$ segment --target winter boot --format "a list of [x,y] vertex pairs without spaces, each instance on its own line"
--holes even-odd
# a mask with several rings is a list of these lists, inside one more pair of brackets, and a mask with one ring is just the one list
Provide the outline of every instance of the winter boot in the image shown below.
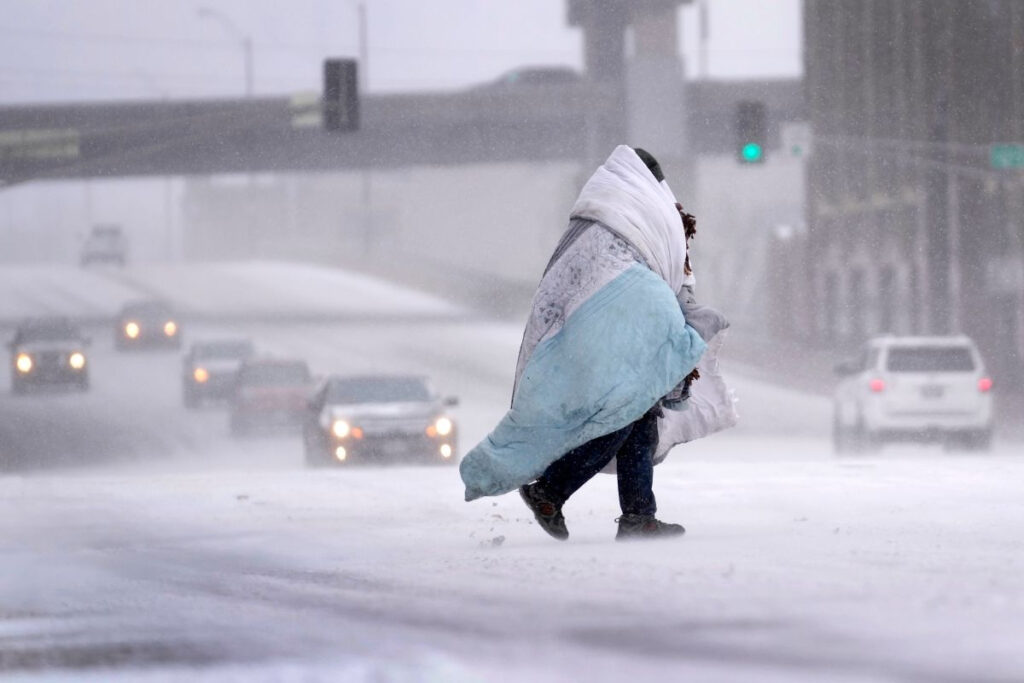
[[669,537],[681,535],[685,533],[684,527],[678,524],[668,523],[663,522],[650,515],[624,514],[616,520],[618,524],[618,529],[615,540],[627,540]]
[[552,537],[561,540],[566,540],[569,535],[561,509],[561,505],[554,502],[546,495],[537,482],[520,487],[519,492],[521,497],[534,514],[539,526]]

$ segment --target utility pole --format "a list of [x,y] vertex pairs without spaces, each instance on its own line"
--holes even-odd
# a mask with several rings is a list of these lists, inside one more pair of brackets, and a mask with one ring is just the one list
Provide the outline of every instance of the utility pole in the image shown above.
[[699,0],[698,8],[699,26],[698,78],[702,81],[708,79],[708,53],[709,31],[709,18],[708,13],[707,0]]
[[958,317],[952,310],[960,304],[953,295],[953,262],[956,256],[952,251],[954,239],[953,232],[957,226],[952,213],[955,207],[955,181],[946,166],[950,162],[949,147],[951,128],[955,123],[951,88],[954,75],[953,47],[956,43],[953,28],[953,13],[934,12],[932,18],[942,22],[936,44],[942,47],[931,70],[935,75],[933,86],[935,103],[928,131],[928,141],[933,143],[939,163],[928,167],[924,172],[925,201],[924,208],[928,230],[926,244],[928,308],[928,330],[933,334],[950,334]]
[[[373,250],[373,240],[375,235],[372,198],[373,190],[373,183],[372,172],[369,166],[364,166],[361,175],[361,195],[363,238],[363,254],[369,256]],[[361,95],[366,92],[368,81],[368,20],[366,2],[359,2],[357,7],[358,21],[359,62],[358,67],[358,87]]]
[[368,25],[367,10],[365,2],[360,2],[358,6],[359,40],[359,82],[360,90],[366,92],[368,81]]
[[250,36],[246,35],[243,39],[243,44],[245,67],[245,96],[250,99],[253,94],[253,54],[252,41]]

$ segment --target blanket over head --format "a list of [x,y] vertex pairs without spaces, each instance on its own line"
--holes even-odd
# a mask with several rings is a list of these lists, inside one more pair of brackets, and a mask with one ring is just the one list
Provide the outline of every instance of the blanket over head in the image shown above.
[[694,368],[707,347],[695,330],[687,325],[676,296],[683,284],[686,243],[674,196],[666,183],[659,183],[631,148],[620,145],[585,185],[573,210],[573,218],[593,220],[595,224],[551,265],[538,288],[521,352],[512,406],[493,431],[466,455],[459,467],[468,499],[505,493],[537,478],[551,463],[581,444],[617,430],[637,420]]
[[620,144],[586,183],[571,211],[571,216],[586,218],[602,224],[617,234],[639,250],[649,267],[667,283],[673,293],[679,294],[685,278],[686,243],[675,196],[665,181],[658,182],[638,155],[628,146]]

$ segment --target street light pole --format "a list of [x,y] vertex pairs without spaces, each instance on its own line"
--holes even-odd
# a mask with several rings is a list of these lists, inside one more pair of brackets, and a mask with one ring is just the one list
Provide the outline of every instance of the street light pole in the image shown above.
[[706,0],[700,0],[698,5],[699,19],[699,41],[698,66],[699,80],[706,80],[708,77],[708,52],[709,26],[708,9]]
[[245,94],[247,98],[251,98],[253,93],[253,59],[252,42],[250,37],[246,35],[243,40],[243,44],[245,63]]
[[253,65],[252,42],[251,37],[245,33],[232,21],[224,14],[214,9],[205,6],[198,8],[197,13],[200,18],[209,18],[218,22],[231,36],[240,41],[243,49],[245,86],[245,97],[251,97],[253,93]]
[[365,92],[367,84],[368,72],[368,43],[367,10],[365,2],[360,2],[358,6],[359,26],[359,55],[360,59],[359,72],[360,89]]

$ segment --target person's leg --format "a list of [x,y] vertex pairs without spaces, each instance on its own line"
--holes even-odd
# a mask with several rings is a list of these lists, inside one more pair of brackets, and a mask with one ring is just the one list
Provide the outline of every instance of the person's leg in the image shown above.
[[682,535],[686,531],[681,525],[662,522],[655,517],[656,503],[653,491],[653,460],[658,444],[657,422],[660,412],[657,407],[635,423],[631,433],[618,452],[617,465],[620,504],[623,514],[618,520],[617,540],[627,540],[635,538],[651,538]]
[[550,466],[536,482],[522,486],[519,490],[520,496],[533,513],[538,524],[546,533],[559,540],[566,540],[569,535],[561,509],[566,500],[587,481],[611,461],[633,428],[631,424],[622,429],[590,441],[569,452]]
[[538,481],[539,486],[549,497],[554,502],[560,506],[587,481],[601,471],[616,455],[629,437],[636,422],[619,430],[587,442],[569,452],[547,468]]
[[653,516],[657,511],[656,501],[653,491],[653,461],[658,442],[658,411],[653,409],[633,424],[633,428],[618,450],[616,467],[621,511],[627,515]]

